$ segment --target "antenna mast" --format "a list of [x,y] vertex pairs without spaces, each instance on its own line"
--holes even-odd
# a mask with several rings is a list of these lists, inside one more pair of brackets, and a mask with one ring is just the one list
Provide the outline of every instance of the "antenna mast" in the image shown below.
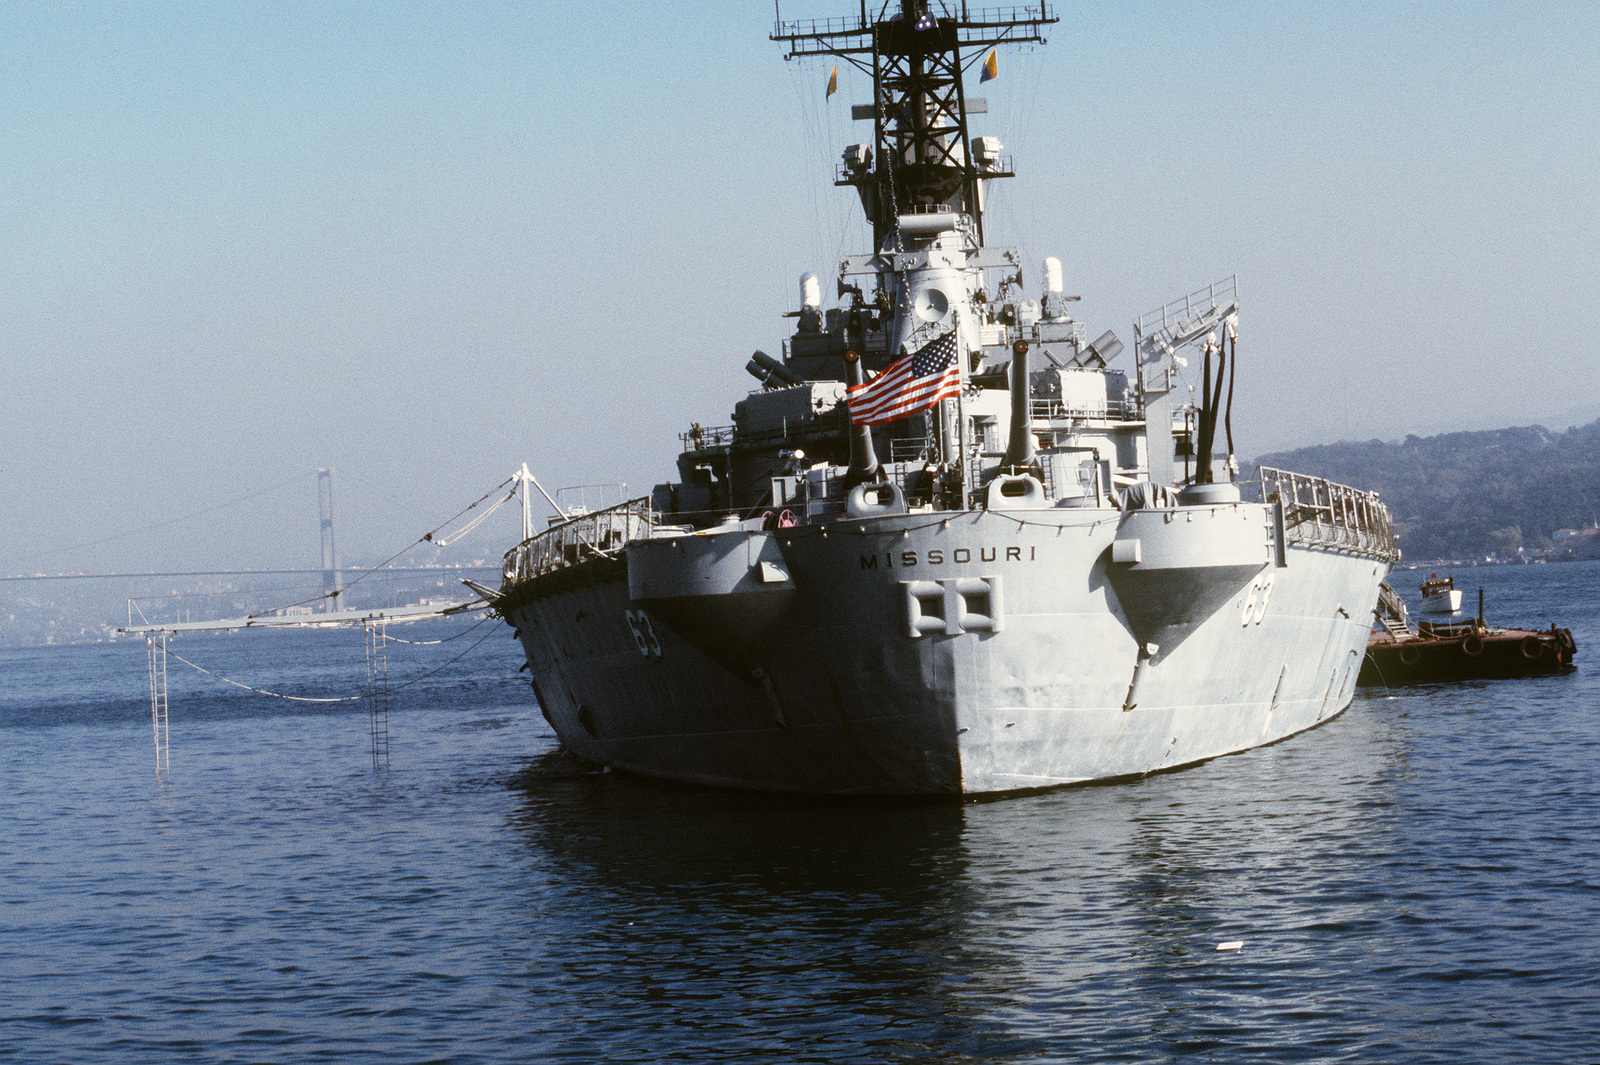
[[963,58],[1003,44],[1043,43],[1042,27],[1059,21],[1048,3],[969,11],[964,2],[956,15],[936,15],[925,0],[902,0],[900,14],[871,20],[864,5],[859,16],[778,22],[771,38],[788,46],[787,58],[833,55],[872,75],[875,101],[852,109],[853,118],[874,120],[873,152],[848,154],[836,184],[856,187],[874,231],[874,244],[880,250],[895,232],[900,215],[954,211],[971,217],[979,244],[984,243],[979,181],[1011,176],[1009,161],[982,149],[975,155],[968,130],[968,103],[963,90]]

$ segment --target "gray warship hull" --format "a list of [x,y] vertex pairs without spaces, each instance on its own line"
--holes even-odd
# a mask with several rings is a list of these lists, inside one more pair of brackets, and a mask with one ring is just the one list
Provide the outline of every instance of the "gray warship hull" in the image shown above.
[[1160,306],[1134,321],[1131,352],[1109,329],[1090,342],[1058,257],[1047,257],[1030,293],[1019,248],[989,243],[983,216],[989,188],[1014,174],[999,138],[974,135],[968,118],[989,112],[963,81],[986,52],[983,81],[993,78],[999,49],[1040,43],[1057,17],[1047,2],[978,11],[904,0],[842,17],[777,22],[772,35],[794,59],[828,58],[873,79],[852,117],[872,120],[871,140],[844,146],[832,178],[857,198],[872,232],[871,246],[839,259],[830,308],[819,276],[804,273],[781,359],[756,350],[746,367],[761,386],[735,403],[730,426],[692,424],[681,436],[675,476],[644,497],[597,510],[546,497],[559,513],[535,536],[524,482],[524,541],[508,553],[501,590],[484,590],[519,635],[538,701],[567,750],[619,770],[707,785],[824,794],[959,795],[1003,793],[1153,773],[1275,741],[1334,717],[1350,702],[1379,585],[1397,555],[1387,513],[1372,493],[1265,468],[1250,486],[1239,482],[1232,426],[1240,295],[1232,276]]
[[1276,533],[1273,507],[1243,503],[1144,510],[995,510],[906,514],[779,530],[730,530],[634,539],[614,555],[539,575],[516,571],[538,561],[512,553],[502,608],[523,643],[536,696],[564,746],[579,756],[623,771],[698,784],[822,794],[991,794],[1146,774],[1182,766],[1279,740],[1333,718],[1350,703],[1386,558],[1363,546],[1360,529],[1324,529],[1318,537]]

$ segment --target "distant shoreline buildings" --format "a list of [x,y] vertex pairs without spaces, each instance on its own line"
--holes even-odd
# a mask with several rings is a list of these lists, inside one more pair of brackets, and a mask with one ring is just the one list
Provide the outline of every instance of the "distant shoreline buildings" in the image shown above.
[[1552,532],[1551,536],[1553,547],[1550,558],[1565,560],[1589,560],[1600,559],[1600,525],[1584,529],[1559,529]]

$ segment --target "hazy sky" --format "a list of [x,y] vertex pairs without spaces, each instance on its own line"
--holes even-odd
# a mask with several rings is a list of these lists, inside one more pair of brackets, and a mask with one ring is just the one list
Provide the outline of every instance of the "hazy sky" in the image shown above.
[[[452,3],[8,4],[0,11],[0,337],[0,573],[191,565],[242,567],[317,563],[316,466],[338,467],[344,554],[388,556],[527,463],[547,486],[624,481],[637,493],[670,476],[681,430],[729,423],[751,349],[779,350],[803,270],[830,278],[838,256],[870,250],[851,192],[830,185],[839,149],[871,134],[847,112],[869,95],[866,78],[841,69],[841,93],[824,104],[827,64],[782,61],[768,4]],[[1593,389],[1600,323],[1600,6],[1592,3],[1226,3],[1059,4],[1046,48],[1005,54],[974,132],[1001,137],[1020,171],[992,201],[990,241],[1021,246],[1033,286],[1042,256],[1058,255],[1091,337],[1200,286],[1237,272],[1243,305],[1235,431],[1243,455],[1300,444],[1537,422],[1559,429],[1600,415]],[[783,0],[784,17],[852,13],[851,0]],[[510,520],[482,542],[494,556],[517,535]]]

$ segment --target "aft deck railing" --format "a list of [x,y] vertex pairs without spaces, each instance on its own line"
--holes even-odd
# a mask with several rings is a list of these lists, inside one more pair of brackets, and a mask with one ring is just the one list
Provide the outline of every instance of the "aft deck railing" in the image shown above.
[[580,515],[559,523],[524,541],[505,555],[502,575],[507,582],[527,580],[596,557],[612,557],[631,540],[648,536],[655,523],[655,516],[648,497],[640,497],[596,512]]
[[1259,472],[1260,500],[1270,505],[1281,504],[1283,535],[1286,543],[1305,543],[1355,551],[1392,562],[1399,558],[1399,551],[1388,513],[1375,492],[1363,491],[1316,477],[1261,466]]
[[1142,416],[1142,410],[1136,397],[1130,396],[1124,399],[1108,399],[1102,404],[1091,406],[1082,406],[1065,403],[1057,399],[1030,399],[1031,417],[1037,422],[1060,421],[1136,420]]

